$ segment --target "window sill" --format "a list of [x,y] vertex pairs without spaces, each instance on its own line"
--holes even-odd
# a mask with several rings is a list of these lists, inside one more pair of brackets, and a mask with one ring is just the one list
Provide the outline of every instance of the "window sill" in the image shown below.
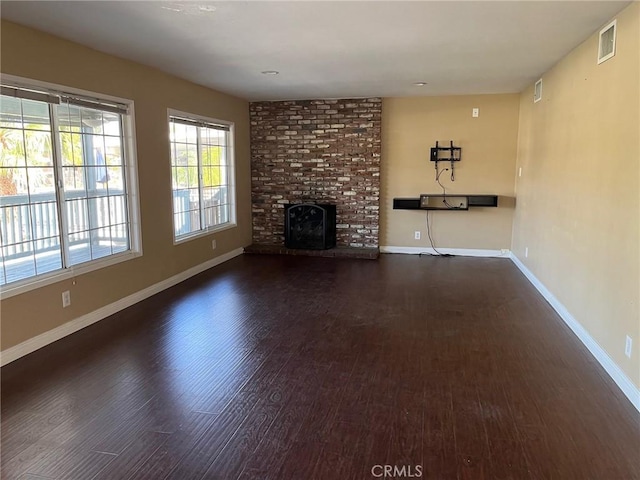
[[213,227],[208,228],[207,230],[203,230],[199,231],[177,238],[174,237],[173,245],[177,245],[185,243],[190,241],[196,239],[204,237],[226,230],[237,227],[237,223],[228,222],[224,224]]
[[2,300],[59,282],[77,277],[84,274],[120,263],[142,256],[142,252],[127,251],[119,254],[113,255],[60,270],[14,282],[6,285],[0,286],[0,298]]

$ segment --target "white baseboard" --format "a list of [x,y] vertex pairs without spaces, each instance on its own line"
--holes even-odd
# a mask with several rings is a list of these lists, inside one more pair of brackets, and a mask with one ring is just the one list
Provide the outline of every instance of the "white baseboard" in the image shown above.
[[189,269],[112,303],[91,312],[46,332],[29,339],[19,344],[0,352],[0,365],[3,366],[75,332],[80,330],[128,307],[177,284],[204,271],[227,261],[243,253],[243,248],[238,248]]
[[[510,251],[506,249],[500,250],[478,249],[439,248],[438,246],[437,251],[443,254],[447,254],[459,256],[482,257],[505,258],[510,258]],[[384,253],[415,254],[413,255],[426,254],[437,255],[436,251],[430,247],[412,247],[390,246],[380,246],[380,252]]]
[[614,381],[637,410],[640,411],[640,390],[626,375],[622,370],[611,358],[607,353],[591,336],[587,331],[571,314],[566,308],[533,274],[514,254],[511,254],[511,259],[514,263],[541,294],[558,314],[567,325],[581,341]]

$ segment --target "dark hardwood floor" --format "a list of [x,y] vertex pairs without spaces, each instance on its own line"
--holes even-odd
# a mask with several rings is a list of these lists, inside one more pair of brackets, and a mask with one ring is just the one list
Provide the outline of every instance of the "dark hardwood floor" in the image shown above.
[[494,479],[623,480],[640,478],[640,416],[592,357],[509,260],[384,255],[377,261],[264,255],[239,257],[2,368],[2,479],[211,479],[338,480],[383,478],[384,465],[396,466],[395,478],[456,479]]

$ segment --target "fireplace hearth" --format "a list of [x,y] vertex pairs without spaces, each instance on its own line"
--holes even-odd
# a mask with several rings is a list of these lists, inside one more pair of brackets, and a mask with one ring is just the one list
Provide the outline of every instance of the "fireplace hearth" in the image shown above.
[[285,247],[293,249],[320,250],[332,248],[336,246],[336,205],[327,204],[301,203],[288,205],[285,209]]

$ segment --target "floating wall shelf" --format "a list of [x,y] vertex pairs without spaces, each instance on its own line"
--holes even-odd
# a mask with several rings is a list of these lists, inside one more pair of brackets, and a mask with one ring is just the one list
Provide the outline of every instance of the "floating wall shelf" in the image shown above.
[[393,198],[393,209],[406,210],[467,210],[472,207],[498,207],[498,195],[478,195],[456,194],[423,194],[416,198]]

